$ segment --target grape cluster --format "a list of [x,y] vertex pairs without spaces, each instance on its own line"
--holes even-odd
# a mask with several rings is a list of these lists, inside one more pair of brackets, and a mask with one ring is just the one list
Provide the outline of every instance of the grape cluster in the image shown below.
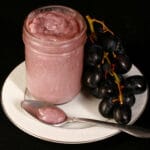
[[131,108],[134,104],[136,100],[135,94],[140,94],[146,90],[146,83],[144,77],[141,75],[126,76],[125,74],[131,69],[132,63],[129,58],[125,51],[122,43],[120,38],[115,35],[101,20],[92,19],[87,15],[87,19],[89,23],[90,31],[85,48],[84,66],[83,77],[83,87],[91,94],[95,97],[100,99],[99,107],[99,111],[102,116],[109,118],[114,118],[115,121],[120,124],[127,124],[131,120],[132,112]]

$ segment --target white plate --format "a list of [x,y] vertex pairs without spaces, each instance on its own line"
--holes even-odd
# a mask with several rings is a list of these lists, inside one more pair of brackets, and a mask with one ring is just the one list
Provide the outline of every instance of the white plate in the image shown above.
[[[69,126],[59,127],[54,127],[50,125],[45,124],[37,120],[31,116],[20,107],[20,103],[24,97],[24,93],[26,86],[26,74],[25,63],[23,62],[17,66],[9,75],[4,83],[2,91],[2,106],[6,115],[11,121],[15,125],[20,129],[30,135],[43,140],[48,141],[60,143],[87,143],[102,140],[118,134],[120,131],[116,129],[111,129],[103,126],[99,126],[99,127],[80,124],[73,124]],[[100,115],[98,111],[98,105],[100,100],[92,97],[88,97],[81,92],[70,102],[66,104],[60,106],[64,111],[70,115],[75,116],[85,117],[103,120],[112,121],[114,120],[108,120]],[[136,95],[136,102],[132,108],[132,119],[130,124],[133,124],[140,116],[144,110],[147,102],[148,89],[145,92],[139,95]],[[141,72],[133,65],[131,69],[127,75],[141,74]]]

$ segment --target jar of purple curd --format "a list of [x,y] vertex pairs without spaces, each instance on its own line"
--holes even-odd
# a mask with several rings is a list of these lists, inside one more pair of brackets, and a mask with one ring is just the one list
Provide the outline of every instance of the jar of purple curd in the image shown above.
[[84,46],[86,41],[86,24],[84,19],[81,14],[77,11],[71,8],[63,6],[58,5],[52,5],[50,6],[42,7],[32,11],[28,15],[25,20],[23,28],[23,40],[25,47],[25,58],[26,70],[27,88],[32,96],[39,100],[47,101],[54,104],[62,104],[67,102],[73,99],[79,92],[81,88],[81,80],[83,65]]

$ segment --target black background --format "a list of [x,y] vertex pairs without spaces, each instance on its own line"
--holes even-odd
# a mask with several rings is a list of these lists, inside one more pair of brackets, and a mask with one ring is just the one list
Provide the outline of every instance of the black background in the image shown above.
[[[79,11],[84,16],[88,14],[93,17],[98,18],[105,21],[109,28],[122,38],[124,45],[129,56],[132,61],[142,72],[145,76],[149,85],[150,85],[149,56],[150,46],[149,48],[150,38],[150,25],[149,6],[146,2],[142,1],[134,1],[134,0],[127,2],[127,0],[123,0],[118,2],[114,0],[113,1],[83,0],[78,1],[76,0],[42,0],[22,1],[18,0],[8,1],[6,0],[1,2],[0,7],[0,90],[6,78],[9,74],[11,70],[24,60],[24,46],[22,40],[22,26],[26,15],[32,10],[38,7],[46,5],[55,4],[64,5],[69,6]],[[118,150],[131,149],[142,150],[148,148],[149,150],[150,139],[141,139],[130,136],[124,133],[121,133],[115,136],[108,139],[96,142],[85,144],[68,145],[66,144],[58,144],[50,142],[43,141],[35,138],[23,132],[15,126],[8,120],[0,106],[0,149],[11,150],[9,149],[22,150],[32,149],[36,150],[59,149],[70,149],[74,150],[79,149],[113,149]],[[141,117],[137,120],[135,124],[146,128],[150,128],[150,102],[148,101],[146,108],[143,113]]]

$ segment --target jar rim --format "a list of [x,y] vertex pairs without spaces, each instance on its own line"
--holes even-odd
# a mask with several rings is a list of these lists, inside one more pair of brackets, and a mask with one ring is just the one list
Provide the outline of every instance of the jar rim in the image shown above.
[[[36,41],[38,42],[42,41],[41,42],[45,44],[60,45],[67,43],[70,43],[75,41],[83,36],[87,29],[87,26],[83,16],[76,10],[72,8],[66,6],[60,5],[48,5],[46,6],[40,7],[31,11],[27,16],[24,22],[23,31],[26,35],[32,37],[32,38],[36,43]],[[82,22],[83,27],[80,33],[75,36],[72,38],[64,40],[60,41],[62,40],[55,42],[57,41],[54,41],[46,39],[39,38],[29,31],[28,27],[27,26],[27,22],[30,16],[31,18],[31,15],[34,16],[36,12],[40,13],[40,12],[48,10],[51,10],[55,8],[64,9],[65,9],[69,11],[74,12],[79,16]]]

